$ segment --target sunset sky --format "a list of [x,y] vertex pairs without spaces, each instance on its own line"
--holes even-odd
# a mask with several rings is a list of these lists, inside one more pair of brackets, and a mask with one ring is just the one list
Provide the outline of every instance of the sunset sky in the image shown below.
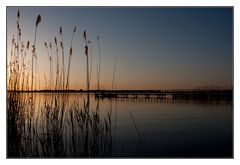
[[84,53],[83,31],[86,30],[88,40],[91,40],[93,52],[93,61],[91,89],[96,89],[96,75],[98,55],[98,46],[96,38],[100,36],[101,53],[102,57],[101,64],[101,89],[111,89],[114,66],[116,60],[116,89],[184,89],[195,88],[201,86],[212,86],[231,87],[233,82],[233,12],[232,8],[138,8],[96,7],[98,8],[88,7],[7,7],[7,57],[9,57],[11,46],[12,36],[16,34],[17,11],[20,10],[20,24],[22,31],[22,41],[32,43],[34,38],[35,23],[38,14],[41,14],[42,20],[38,27],[36,47],[41,83],[41,88],[44,89],[44,73],[48,78],[49,70],[49,64],[47,52],[43,42],[51,42],[55,51],[54,40],[55,35],[60,41],[59,28],[62,25],[65,51],[65,66],[67,66],[71,39],[74,27],[76,26],[77,30],[73,40],[73,55],[71,61],[70,89],[86,89],[86,57]]

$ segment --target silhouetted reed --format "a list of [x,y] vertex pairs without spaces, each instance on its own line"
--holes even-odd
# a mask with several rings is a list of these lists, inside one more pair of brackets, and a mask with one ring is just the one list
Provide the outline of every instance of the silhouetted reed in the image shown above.
[[51,83],[51,71],[52,73],[51,68],[51,55],[50,57],[48,46],[46,42],[44,44],[47,51],[48,58],[49,62],[49,73],[48,78],[49,76],[48,81],[48,86],[47,84],[48,89],[51,89],[50,85]]
[[[8,80],[7,89],[13,91],[20,91],[29,90],[29,78],[31,74],[31,85],[30,89],[33,90],[33,83],[34,77],[37,79],[38,74],[35,73],[35,76],[33,71],[34,65],[34,58],[36,63],[35,65],[36,67],[35,72],[38,68],[37,63],[36,44],[37,28],[39,24],[41,22],[41,18],[40,14],[37,18],[34,37],[34,42],[32,51],[31,56],[32,60],[31,61],[28,59],[29,53],[30,43],[28,40],[26,43],[21,40],[22,36],[23,36],[21,27],[20,23],[20,19],[21,15],[20,16],[20,12],[18,9],[17,16],[17,30],[16,35],[17,37],[16,41],[14,36],[13,34],[12,40],[10,56],[10,58],[8,58],[8,66],[7,64],[8,69],[7,78]],[[35,81],[35,86],[36,84],[36,80]]]
[[60,46],[62,50],[62,73],[61,77],[62,87],[60,88],[64,89],[65,87],[65,72],[64,57],[64,49],[63,36],[63,32],[62,27],[60,27],[59,32],[59,33],[61,37]]
[[50,66],[51,70],[50,75],[50,90],[53,90],[54,88],[54,79],[53,66],[54,60],[53,62],[54,57],[53,59],[52,45],[50,41],[49,43],[50,53]]
[[38,15],[36,21],[35,29],[34,40],[33,44],[32,48],[33,46],[32,53],[32,75],[31,86],[31,90],[33,90],[33,82],[34,74],[33,71],[34,73],[33,67],[34,69],[34,64],[33,66],[34,62],[34,58],[36,58],[36,63],[37,61],[36,46],[37,31],[38,26],[41,21],[41,15]]
[[90,87],[89,86],[89,71],[88,56],[88,43],[87,38],[86,31],[84,31],[83,35],[85,43],[85,45],[84,50],[85,48],[86,61],[87,65],[85,66],[87,66],[86,73],[86,78],[87,90],[88,92]]
[[68,64],[67,80],[66,85],[66,90],[70,89],[69,88],[70,74],[70,68],[72,53],[72,44],[74,35],[76,31],[76,26],[73,31],[71,42],[70,47],[69,57]]
[[90,45],[91,54],[90,52],[91,56],[90,54],[90,70],[89,73],[90,71],[89,76],[89,90],[91,85],[92,69],[92,56],[93,58],[92,45],[90,39],[87,43]]
[[59,89],[59,64],[58,49],[58,44],[56,36],[54,39],[55,43],[56,51],[56,80],[55,80],[56,82],[55,86],[55,90]]
[[[69,50],[69,54],[67,70],[65,70],[65,62],[64,47],[63,30],[61,25],[59,28],[59,32],[60,38],[59,45],[56,36],[54,39],[55,46],[55,50],[53,50],[51,42],[44,42],[46,48],[49,62],[49,73],[40,73],[39,69],[37,57],[37,37],[39,24],[41,23],[42,19],[41,15],[39,14],[36,19],[35,26],[35,30],[33,36],[33,41],[31,45],[31,50],[29,50],[30,46],[30,42],[29,41],[25,43],[22,40],[22,31],[20,23],[20,12],[18,9],[17,14],[17,26],[16,40],[13,35],[12,41],[10,57],[10,61],[8,63],[8,90],[16,89],[19,91],[23,91],[25,90],[30,91],[34,91],[39,90],[43,87],[40,83],[40,77],[45,78],[44,74],[48,76],[47,86],[48,90],[69,90],[70,84],[71,66],[71,62],[73,51],[73,42],[74,36],[76,32],[76,26],[73,31]],[[92,44],[90,40],[87,40],[87,34],[84,30],[83,35],[85,45],[84,46],[84,53],[86,56],[86,87],[89,92],[90,88],[90,84],[92,75],[92,61],[93,55],[92,48]],[[101,66],[100,43],[100,37],[98,36],[97,38],[99,54],[98,56],[97,71],[97,89],[100,90],[100,70]],[[58,46],[60,46],[62,57],[62,61],[60,66],[59,61],[59,51]],[[89,68],[89,54],[90,56],[90,71]],[[65,71],[68,73],[65,76]],[[10,89],[10,82],[12,87]],[[52,66],[56,64],[56,67]]]
[[[12,38],[10,57],[8,60],[7,87],[7,132],[8,136],[7,157],[68,157],[108,156],[112,155],[111,112],[108,112],[106,118],[100,118],[99,100],[95,111],[90,109],[89,94],[83,106],[76,102],[70,102],[67,95],[63,94],[57,95],[50,95],[42,105],[33,92],[37,87],[37,82],[40,88],[39,70],[37,60],[37,35],[39,25],[42,19],[40,14],[37,16],[33,42],[28,41],[23,43],[22,38],[22,30],[20,24],[20,12],[18,9],[17,16],[17,33]],[[54,62],[51,42],[44,44],[47,51],[49,66],[48,81],[44,72],[45,87],[53,91],[55,83],[55,89],[69,90],[71,57],[73,53],[73,38],[76,31],[74,27],[70,48],[67,72],[67,80],[65,78],[64,44],[62,27],[60,27],[59,32],[61,39],[58,45],[56,36],[54,39],[56,50],[56,73],[54,73],[53,64]],[[92,44],[87,39],[86,31],[83,33],[85,44],[84,50],[87,60],[87,71],[86,75],[87,89],[90,90],[90,83],[92,68],[92,46],[91,49],[91,67],[89,76],[89,63],[88,59],[89,53],[89,49],[88,44]],[[62,55],[62,65],[59,64],[58,51],[58,46],[60,46]],[[100,79],[100,42],[99,45],[99,66],[98,74]],[[27,93],[20,93],[26,89]],[[100,80],[98,78],[98,90]]]

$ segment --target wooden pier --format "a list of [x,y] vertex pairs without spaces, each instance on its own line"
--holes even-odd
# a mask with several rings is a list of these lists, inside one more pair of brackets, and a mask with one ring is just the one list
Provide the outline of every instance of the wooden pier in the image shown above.
[[220,99],[224,99],[231,100],[233,96],[233,94],[232,90],[99,90],[101,91],[96,91],[94,92],[96,97],[101,98],[144,98],[146,99],[151,98],[155,98],[159,99],[163,98],[170,97],[173,99]]

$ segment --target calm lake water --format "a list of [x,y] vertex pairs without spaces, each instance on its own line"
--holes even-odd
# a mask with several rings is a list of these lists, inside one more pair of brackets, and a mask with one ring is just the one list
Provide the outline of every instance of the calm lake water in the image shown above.
[[142,98],[134,99],[120,99],[116,100],[104,99],[96,99],[94,95],[87,96],[83,94],[20,94],[21,104],[20,108],[17,112],[8,106],[8,157],[157,157],[161,158],[170,157],[233,157],[233,108],[232,101],[173,100],[172,98],[160,99],[146,99]]

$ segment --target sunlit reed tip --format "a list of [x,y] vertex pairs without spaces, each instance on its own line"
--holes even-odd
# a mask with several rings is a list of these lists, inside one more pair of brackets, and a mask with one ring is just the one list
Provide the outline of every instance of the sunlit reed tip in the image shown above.
[[25,48],[29,49],[29,40],[27,43],[27,47]]
[[41,15],[38,15],[36,22],[36,26],[38,26],[38,25],[41,21]]
[[70,57],[72,54],[72,46],[70,49]]

